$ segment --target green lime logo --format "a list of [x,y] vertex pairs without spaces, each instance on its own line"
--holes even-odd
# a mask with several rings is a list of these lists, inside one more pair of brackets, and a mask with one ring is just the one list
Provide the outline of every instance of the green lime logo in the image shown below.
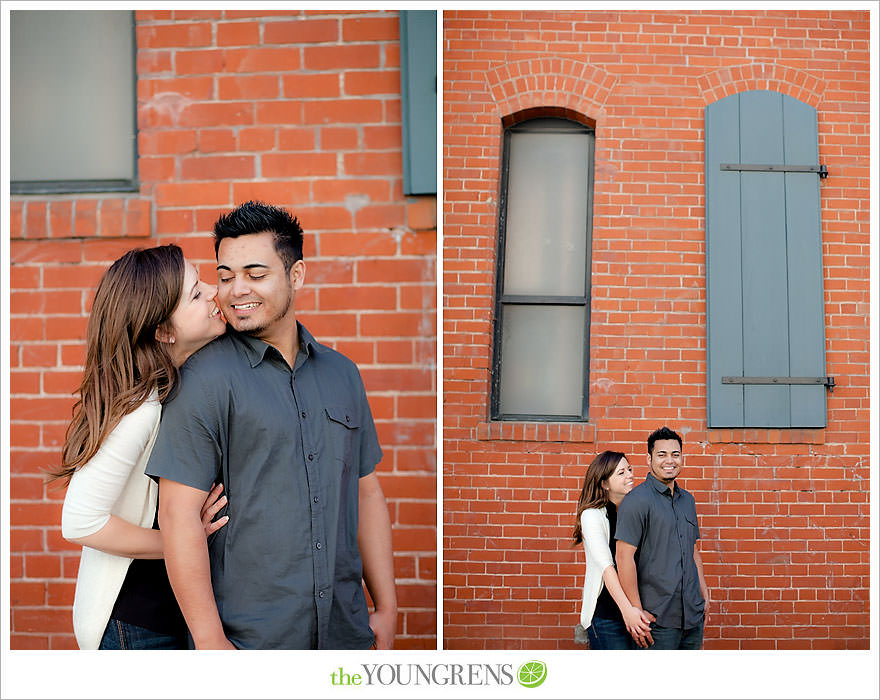
[[540,661],[533,660],[525,663],[520,666],[518,670],[518,681],[523,687],[530,688],[534,688],[539,686],[545,681],[547,674],[547,669],[546,664]]

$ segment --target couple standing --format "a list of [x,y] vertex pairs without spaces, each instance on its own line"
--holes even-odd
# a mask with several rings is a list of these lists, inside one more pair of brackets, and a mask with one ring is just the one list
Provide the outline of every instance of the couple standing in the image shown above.
[[575,640],[583,642],[584,629],[591,649],[701,649],[709,596],[697,543],[700,537],[694,497],[674,481],[682,469],[682,438],[666,426],[651,433],[647,441],[649,473],[643,483],[633,489],[633,470],[623,453],[606,451],[597,456],[588,467],[577,508],[573,542],[583,544],[586,556],[586,569],[580,623],[576,628]]
[[[206,285],[176,245],[130,251],[114,263],[101,279],[89,319],[85,371],[59,468],[53,477],[69,481],[62,517],[63,536],[83,546],[74,604],[74,629],[80,648],[346,649],[391,648],[396,628],[396,600],[388,509],[374,469],[382,455],[360,374],[352,361],[316,341],[295,318],[295,294],[303,287],[302,231],[296,219],[280,208],[250,201],[218,219],[213,229],[219,285]],[[368,614],[363,581],[375,604],[374,614]]]

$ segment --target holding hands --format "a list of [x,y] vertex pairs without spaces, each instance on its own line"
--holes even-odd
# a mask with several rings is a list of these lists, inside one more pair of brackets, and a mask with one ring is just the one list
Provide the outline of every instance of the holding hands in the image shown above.
[[656,620],[654,615],[635,606],[630,606],[622,611],[625,625],[627,630],[633,638],[637,645],[643,648],[653,645],[653,640],[650,630],[650,623]]

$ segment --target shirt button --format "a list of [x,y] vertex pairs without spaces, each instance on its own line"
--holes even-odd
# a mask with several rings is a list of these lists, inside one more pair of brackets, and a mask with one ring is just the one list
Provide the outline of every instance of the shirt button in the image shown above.
[[350,418],[347,414],[345,419],[348,424],[350,422]]
[[313,453],[309,453],[308,455],[308,459],[309,461],[313,461],[314,456]]
[[320,550],[322,547],[321,543],[319,542],[317,542],[316,545],[316,549]]
[[304,411],[301,412],[301,416],[304,420],[306,417],[306,412]]
[[318,595],[320,599],[325,597],[325,595],[324,591],[320,591]]
[[319,499],[316,495],[314,498],[313,496],[313,501],[314,503],[318,503]]

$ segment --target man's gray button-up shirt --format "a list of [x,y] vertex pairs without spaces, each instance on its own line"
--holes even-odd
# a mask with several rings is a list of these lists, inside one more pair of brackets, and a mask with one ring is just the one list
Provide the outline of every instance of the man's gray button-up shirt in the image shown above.
[[299,324],[300,346],[293,371],[275,348],[258,339],[231,331],[196,353],[182,367],[179,389],[165,404],[159,433],[146,472],[153,477],[162,477],[207,491],[212,482],[223,482],[228,504],[221,513],[231,516],[227,525],[209,537],[212,582],[219,612],[228,638],[239,648],[324,649],[369,648],[373,640],[362,584],[362,564],[357,542],[359,478],[371,473],[382,456],[360,374],[353,362],[317,341]]
[[694,497],[677,484],[673,492],[649,472],[645,481],[634,488],[625,496],[618,510],[615,538],[636,547],[635,557],[639,594],[643,608],[655,615],[658,626],[690,630],[698,626],[702,618],[705,603],[699,585],[699,578],[693,555],[695,543],[700,536]]

